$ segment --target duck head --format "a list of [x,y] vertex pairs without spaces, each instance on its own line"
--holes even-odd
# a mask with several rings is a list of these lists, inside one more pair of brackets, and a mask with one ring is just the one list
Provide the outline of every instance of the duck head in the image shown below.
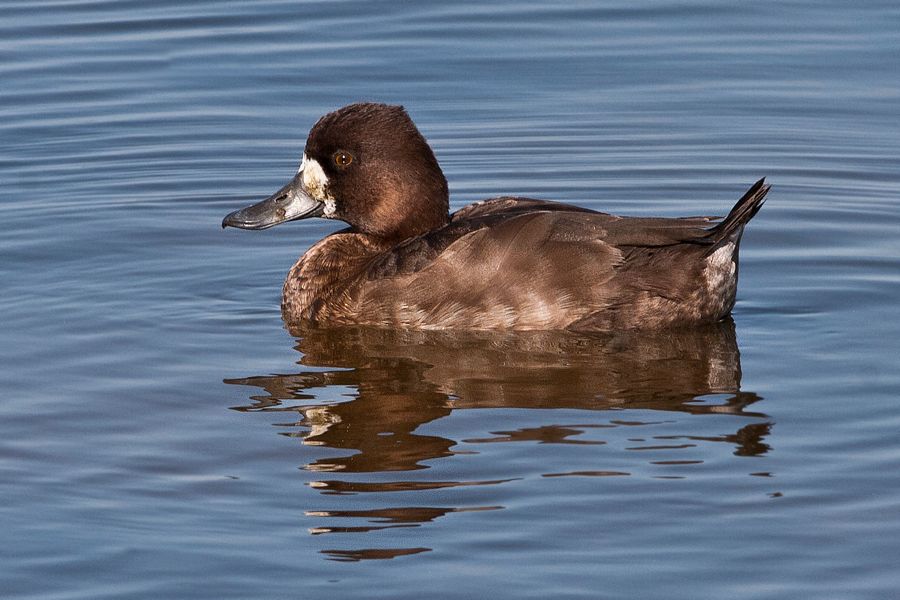
[[322,117],[310,131],[298,172],[287,184],[270,197],[256,204],[231,213],[224,218],[222,225],[245,229],[265,229],[284,222],[312,217],[322,217],[344,221],[357,231],[383,239],[398,240],[409,238],[440,227],[449,222],[449,199],[447,182],[430,147],[402,107],[371,103],[359,103],[347,106]]

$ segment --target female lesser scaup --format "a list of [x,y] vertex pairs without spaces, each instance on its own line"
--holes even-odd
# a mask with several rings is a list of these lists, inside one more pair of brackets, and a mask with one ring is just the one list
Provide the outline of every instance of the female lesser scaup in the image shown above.
[[430,147],[402,107],[360,102],[323,116],[310,131],[299,171],[289,183],[265,201],[227,215],[221,225],[261,230],[283,222],[317,216],[345,221],[350,227],[328,236],[310,248],[290,270],[283,288],[282,316],[289,325],[367,325],[392,328],[608,331],[623,328],[649,328],[717,321],[726,316],[734,306],[738,271],[738,247],[745,224],[757,213],[770,186],[758,180],[725,217],[651,218],[619,217],[560,203],[504,196],[469,205],[449,215],[447,182]]

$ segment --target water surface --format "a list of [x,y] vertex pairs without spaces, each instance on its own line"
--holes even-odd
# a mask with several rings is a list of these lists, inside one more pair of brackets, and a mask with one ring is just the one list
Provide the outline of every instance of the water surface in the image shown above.
[[[0,528],[0,596],[14,598],[480,597],[513,598],[886,598],[900,587],[895,558],[900,552],[900,313],[900,71],[900,13],[893,3],[567,3],[171,2],[93,2],[74,0],[0,5],[0,315]],[[498,194],[529,195],[627,215],[721,214],[761,175],[774,184],[769,201],[744,234],[738,302],[732,319],[710,328],[656,335],[462,334],[286,331],[278,313],[281,280],[300,252],[338,226],[324,221],[289,224],[260,234],[218,229],[223,214],[276,190],[296,169],[305,134],[320,114],[357,99],[403,103],[429,140],[450,181],[453,208]]]

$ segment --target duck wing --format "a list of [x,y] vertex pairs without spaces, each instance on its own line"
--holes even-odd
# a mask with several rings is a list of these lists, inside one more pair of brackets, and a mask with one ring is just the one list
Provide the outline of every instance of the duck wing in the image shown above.
[[361,288],[360,309],[387,316],[383,320],[417,328],[443,328],[464,327],[472,329],[562,329],[578,315],[602,308],[614,291],[605,284],[613,281],[623,253],[604,239],[606,232],[604,225],[617,217],[553,203],[514,199],[498,199],[457,213],[446,227],[401,245],[380,258],[368,270],[368,282]]
[[698,282],[705,281],[706,258],[725,242],[737,242],[744,225],[760,207],[769,188],[760,181],[748,191],[725,218],[704,216],[680,218],[621,217],[569,205],[525,198],[503,197],[467,206],[453,215],[449,225],[398,246],[379,256],[369,267],[358,297],[360,311],[371,313],[373,322],[414,328],[523,329],[609,329],[621,326],[631,327],[694,319],[692,303],[697,303]]

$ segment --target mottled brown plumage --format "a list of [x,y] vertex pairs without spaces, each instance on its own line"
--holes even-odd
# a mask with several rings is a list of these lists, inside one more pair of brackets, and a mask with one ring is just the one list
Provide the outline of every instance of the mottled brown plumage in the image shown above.
[[565,204],[507,196],[473,204],[449,216],[447,183],[429,146],[401,107],[357,103],[323,117],[311,130],[300,172],[293,182],[263,204],[230,214],[222,224],[261,229],[281,221],[258,212],[290,205],[287,220],[315,214],[343,220],[351,227],[326,237],[309,249],[290,271],[283,289],[282,315],[289,324],[348,325],[425,329],[603,330],[658,327],[716,321],[727,315],[733,307],[737,282],[738,247],[744,226],[762,205],[768,186],[760,179],[725,217],[655,218],[618,217]]

